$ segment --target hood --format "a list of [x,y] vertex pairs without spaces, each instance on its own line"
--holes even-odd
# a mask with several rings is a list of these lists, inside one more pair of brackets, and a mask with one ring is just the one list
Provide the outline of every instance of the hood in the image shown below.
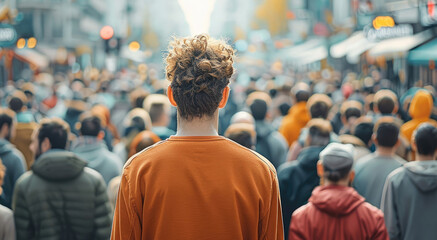
[[428,192],[437,189],[437,161],[416,161],[414,162],[410,162],[403,165],[406,169],[407,176],[411,179],[415,186],[423,192]]
[[264,121],[262,120],[256,120],[255,123],[255,129],[257,137],[258,138],[263,138],[267,137],[270,133],[274,131],[273,127]]
[[39,157],[32,166],[32,169],[35,174],[45,179],[50,180],[67,180],[74,179],[82,173],[84,168],[88,163],[82,160],[73,153],[68,151],[62,150],[50,150]]
[[412,100],[410,105],[409,112],[410,115],[413,119],[428,118],[430,117],[433,105],[433,100],[431,94],[423,90],[419,90],[415,95]]
[[341,186],[332,185],[330,186],[320,186],[314,189],[313,193],[309,200],[313,204],[320,210],[334,216],[338,216],[347,215],[354,211],[356,208],[364,202],[364,198],[359,195],[353,188]]
[[6,154],[10,152],[12,152],[13,147],[11,143],[4,139],[0,139],[0,155]]
[[290,116],[300,122],[304,123],[304,126],[310,119],[310,115],[306,105],[306,102],[300,102],[291,107],[289,111],[289,116]]
[[302,150],[299,154],[297,158],[297,160],[302,167],[308,169],[317,169],[317,163],[319,159],[319,155],[320,153],[324,148],[325,147],[315,146],[310,146],[312,147],[307,147],[303,149]]

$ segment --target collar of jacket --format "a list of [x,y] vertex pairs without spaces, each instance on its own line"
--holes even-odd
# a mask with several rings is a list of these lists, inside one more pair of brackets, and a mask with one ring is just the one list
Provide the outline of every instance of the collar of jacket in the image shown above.
[[64,181],[73,179],[80,175],[87,163],[71,152],[63,150],[50,150],[40,156],[35,162],[32,166],[32,169],[35,174],[47,180]]

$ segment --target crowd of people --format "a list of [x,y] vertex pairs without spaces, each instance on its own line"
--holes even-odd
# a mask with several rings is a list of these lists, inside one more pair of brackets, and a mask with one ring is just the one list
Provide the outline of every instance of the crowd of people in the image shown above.
[[234,69],[236,56],[233,49],[224,42],[204,35],[175,39],[171,42],[165,61],[165,80],[161,80],[156,70],[142,67],[135,71],[124,70],[116,74],[96,70],[73,73],[41,73],[29,82],[9,82],[1,89],[0,132],[0,239],[288,239],[437,239],[437,230],[434,226],[437,195],[437,113],[436,90],[433,86],[417,86],[404,93],[390,90],[390,81],[382,79],[377,67],[368,75],[360,76],[351,72],[343,75],[328,69],[303,76],[275,63],[275,67],[243,84],[240,78],[245,69]]

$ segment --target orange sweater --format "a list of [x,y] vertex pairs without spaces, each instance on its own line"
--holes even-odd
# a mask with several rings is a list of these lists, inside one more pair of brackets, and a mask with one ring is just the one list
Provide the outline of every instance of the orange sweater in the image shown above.
[[111,239],[149,239],[165,240],[170,239],[227,239],[231,240],[246,239],[283,239],[283,231],[279,191],[275,169],[267,160],[258,154],[227,139],[219,136],[187,137],[172,136],[168,139],[152,146],[132,157],[125,166],[116,205]]

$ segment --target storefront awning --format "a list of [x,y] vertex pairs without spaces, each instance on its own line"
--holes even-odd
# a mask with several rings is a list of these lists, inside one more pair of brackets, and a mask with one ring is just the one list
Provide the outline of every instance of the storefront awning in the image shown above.
[[31,64],[35,66],[40,69],[44,69],[48,67],[50,63],[49,58],[44,55],[34,50],[30,49],[18,49],[14,51],[17,55],[25,59]]
[[359,43],[364,39],[365,41],[366,37],[365,38],[363,31],[358,31],[354,33],[350,36],[350,37],[345,40],[331,46],[330,51],[330,53],[333,58],[341,58],[345,56],[352,50],[359,46]]
[[431,41],[409,52],[408,58],[407,59],[410,64],[419,65],[426,65],[428,66],[430,61],[437,61],[437,39],[435,39]]
[[326,46],[326,39],[311,39],[302,44],[296,45],[287,49],[283,50],[276,56],[284,62],[289,63],[293,65],[300,66],[312,63],[324,59],[328,57],[328,50]]
[[375,57],[383,56],[389,59],[392,58],[405,56],[409,50],[427,41],[432,38],[432,33],[429,29],[420,33],[410,36],[397,38],[389,39],[382,41],[377,44],[372,48],[371,48],[369,52],[370,56]]

